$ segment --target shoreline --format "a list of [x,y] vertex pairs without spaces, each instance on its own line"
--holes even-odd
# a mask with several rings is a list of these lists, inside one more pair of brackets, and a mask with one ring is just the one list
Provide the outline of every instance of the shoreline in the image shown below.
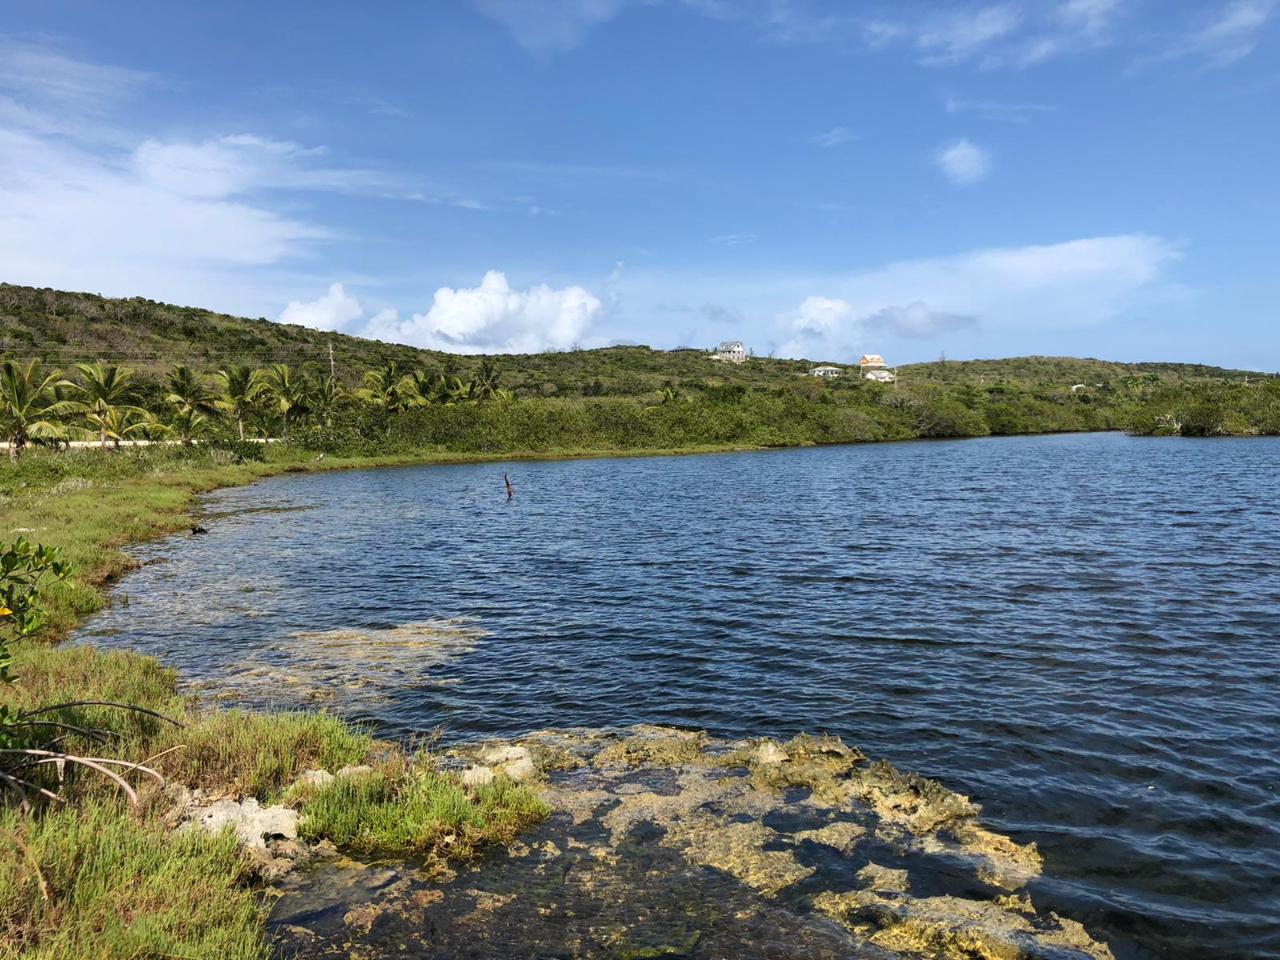
[[[59,639],[107,600],[107,590],[117,578],[137,566],[123,550],[128,546],[177,532],[198,515],[191,509],[199,496],[217,489],[246,485],[288,473],[318,472],[327,470],[573,459],[599,459],[752,452],[803,447],[760,447],[736,445],[709,445],[675,450],[553,451],[516,455],[425,453],[421,455],[347,458],[321,458],[307,452],[282,450],[295,455],[269,463],[213,464],[189,470],[180,464],[170,473],[141,471],[135,476],[114,478],[104,483],[71,484],[71,494],[111,517],[123,503],[130,524],[69,528],[67,534],[84,536],[109,529],[111,533],[88,544],[103,563],[82,575],[79,591],[69,598],[81,602],[62,606]],[[87,645],[49,645],[41,641],[27,641],[19,648],[18,672],[34,679],[37,670],[48,668],[53,676],[66,669],[60,660],[77,661],[79,674],[86,678],[98,672],[110,674],[122,663],[172,678],[172,672],[157,659],[136,654],[119,655]],[[68,496],[59,482],[40,492],[26,490],[21,509],[33,515]],[[255,720],[265,730],[283,724],[291,716],[288,712],[262,711]],[[192,704],[194,698],[175,695],[171,703]],[[65,690],[78,698],[83,691],[73,685]],[[332,724],[351,730],[351,725],[334,718]],[[288,786],[283,782],[271,788],[276,795]],[[114,455],[85,457],[84,463]],[[229,788],[224,784],[212,788],[215,792]]]

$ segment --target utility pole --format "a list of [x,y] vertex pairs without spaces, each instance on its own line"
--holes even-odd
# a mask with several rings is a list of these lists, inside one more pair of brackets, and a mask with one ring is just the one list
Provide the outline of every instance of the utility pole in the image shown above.
[[333,343],[331,339],[328,342],[328,352],[330,372],[330,377],[332,380],[336,380],[336,372],[334,356]]

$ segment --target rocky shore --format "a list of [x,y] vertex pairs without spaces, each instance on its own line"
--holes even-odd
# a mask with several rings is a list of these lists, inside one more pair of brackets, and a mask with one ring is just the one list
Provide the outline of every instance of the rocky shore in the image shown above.
[[[444,862],[359,864],[330,849],[308,850],[292,836],[256,836],[279,895],[269,920],[283,956],[376,958],[411,955],[487,958],[563,957],[640,958],[930,958],[1110,960],[1112,953],[1074,920],[1038,912],[1025,887],[1041,873],[1038,851],[983,828],[977,805],[932,781],[871,761],[836,738],[802,735],[784,743],[768,740],[722,741],[697,732],[657,727],[616,730],[542,731],[511,742],[461,745],[434,759],[476,786],[503,777],[536,784],[553,814],[518,841],[464,867]],[[199,802],[183,816],[198,823]]]

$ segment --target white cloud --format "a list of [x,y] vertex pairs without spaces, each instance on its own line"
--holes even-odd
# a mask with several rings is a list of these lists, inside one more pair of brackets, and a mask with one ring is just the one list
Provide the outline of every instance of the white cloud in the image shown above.
[[1123,8],[1124,0],[1065,0],[1053,11],[1052,18],[1066,30],[1096,37],[1106,33]]
[[824,132],[810,138],[809,143],[826,148],[834,147],[856,139],[852,131],[842,126],[836,126]]
[[602,308],[601,300],[579,285],[556,290],[544,284],[525,290],[512,290],[504,273],[489,270],[476,288],[438,288],[429,311],[402,321],[395,312],[386,311],[372,319],[364,334],[372,337],[458,353],[532,353],[552,349],[566,349],[583,340]]
[[1187,58],[1201,61],[1207,67],[1226,67],[1244,58],[1255,50],[1277,6],[1276,0],[1236,0],[1227,4],[1216,17],[1199,22],[1181,38],[1157,56],[1146,58],[1138,64]]
[[967,327],[975,326],[978,320],[971,315],[933,310],[924,302],[918,300],[909,304],[886,306],[866,319],[866,326],[871,330],[911,339],[929,339]]
[[226,268],[277,264],[305,253],[312,244],[331,237],[326,229],[249,201],[232,172],[158,176],[139,153],[123,154],[97,152],[21,130],[0,128],[0,258],[11,281],[129,295],[143,292],[187,302],[216,290]]
[[400,189],[393,177],[333,163],[322,149],[241,132],[195,140],[145,138],[110,120],[121,100],[161,81],[137,71],[80,62],[45,48],[0,39],[0,261],[9,282],[151,297],[256,313],[277,302],[267,270],[277,272],[312,255],[319,244],[336,239],[335,232],[312,220],[298,203],[298,191],[387,195]]
[[1056,111],[1056,106],[1034,103],[1005,102],[985,100],[971,100],[953,96],[946,96],[943,102],[944,108],[948,114],[958,114],[969,113],[986,119],[1004,122],[1023,124],[1028,123],[1035,116]]
[[969,59],[986,49],[994,42],[1010,35],[1019,25],[1022,18],[1018,8],[1011,4],[1000,4],[981,8],[975,11],[966,11],[950,14],[927,23],[916,32],[915,44],[922,56],[921,62],[930,65],[946,65],[958,63]]
[[333,283],[325,294],[311,302],[290,301],[278,319],[281,324],[294,324],[325,331],[336,330],[363,316],[364,311],[359,299],[346,293],[342,283]]
[[989,174],[991,167],[991,158],[988,151],[966,139],[959,139],[939,149],[935,157],[935,162],[946,176],[953,182],[960,185],[970,185],[983,179]]
[[134,151],[131,161],[141,179],[163,190],[184,196],[218,198],[245,194],[268,189],[342,187],[351,177],[351,171],[311,170],[306,164],[324,152],[318,149],[306,149],[288,141],[275,141],[247,134],[235,134],[194,142],[167,142],[151,139],[142,142]]
[[836,343],[848,348],[863,345],[873,335],[888,335],[911,339],[929,339],[978,323],[974,316],[933,310],[921,300],[903,305],[888,305],[872,312],[861,311],[849,299],[810,295],[802,302],[788,322],[793,338],[792,349]]
[[854,308],[847,300],[820,296],[810,296],[801,303],[791,324],[793,330],[799,333],[810,335],[824,335],[836,331],[852,317]]
[[506,28],[517,42],[531,53],[540,54],[562,53],[574,49],[582,43],[592,28],[613,18],[627,5],[628,0],[526,0],[472,0],[472,4],[478,11]]
[[755,242],[758,238],[756,234],[752,233],[727,233],[710,238],[709,242],[717,245],[730,247],[746,245]]
[[825,286],[824,295],[804,297],[799,306],[781,316],[788,340],[779,353],[794,356],[832,355],[875,346],[871,338],[934,338],[979,325],[986,329],[1065,329],[1095,324],[1121,316],[1135,305],[1167,294],[1156,286],[1164,269],[1180,254],[1162,238],[1131,234],[1082,239],[1055,244],[981,250],[949,257],[898,262],[870,271],[807,281]]
[[153,81],[152,75],[141,71],[109,65],[93,64],[76,60],[46,46],[18,42],[8,38],[0,37],[0,88],[20,95],[25,102],[36,104],[57,104],[61,106],[97,107],[117,98],[130,94]]

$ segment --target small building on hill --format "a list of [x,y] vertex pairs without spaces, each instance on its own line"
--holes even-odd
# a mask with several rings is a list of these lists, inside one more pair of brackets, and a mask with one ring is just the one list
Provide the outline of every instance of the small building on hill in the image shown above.
[[733,363],[744,363],[748,358],[748,353],[743,341],[725,341],[720,343],[718,348],[712,355],[712,359]]
[[826,379],[836,378],[842,375],[843,371],[839,367],[828,365],[814,366],[809,372],[809,376]]
[[892,383],[896,381],[896,375],[890,371],[883,356],[876,354],[864,354],[859,361],[859,367],[863,379],[884,383]]

